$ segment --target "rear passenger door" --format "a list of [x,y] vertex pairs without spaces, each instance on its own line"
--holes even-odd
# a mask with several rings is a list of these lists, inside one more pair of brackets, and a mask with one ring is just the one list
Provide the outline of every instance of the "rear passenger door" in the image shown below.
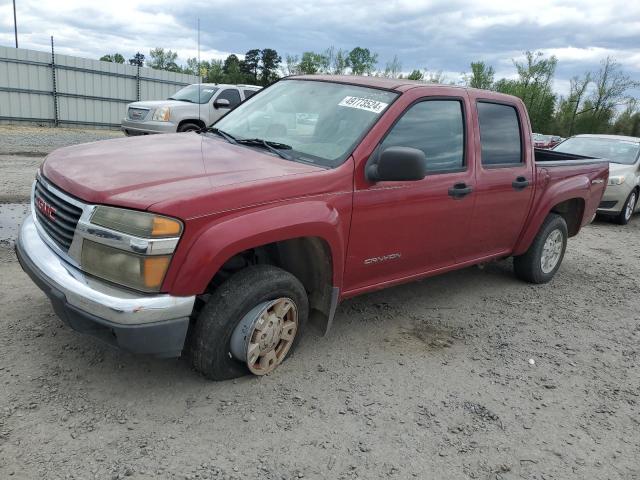
[[476,173],[476,201],[469,236],[469,242],[465,248],[466,260],[501,254],[510,254],[520,235],[531,206],[533,191],[533,167],[531,143],[528,139],[530,130],[526,118],[521,118],[515,104],[491,99],[475,98],[476,130],[476,137],[480,145],[480,156]]

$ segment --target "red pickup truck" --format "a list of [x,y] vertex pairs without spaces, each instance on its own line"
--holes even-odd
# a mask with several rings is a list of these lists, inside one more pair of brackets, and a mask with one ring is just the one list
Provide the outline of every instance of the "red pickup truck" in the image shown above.
[[49,297],[57,314],[75,330],[92,334],[129,351],[172,357],[187,353],[196,369],[211,379],[225,379],[247,374],[266,374],[278,366],[296,344],[309,318],[314,318],[327,332],[341,299],[408,281],[511,256],[517,277],[536,284],[551,280],[561,264],[568,239],[592,219],[607,183],[608,165],[599,161],[534,152],[527,110],[519,99],[493,92],[388,79],[347,76],[300,76],[286,78],[259,92],[203,132],[117,139],[62,148],[48,155],[33,185],[32,214],[25,220],[15,249],[24,269]]

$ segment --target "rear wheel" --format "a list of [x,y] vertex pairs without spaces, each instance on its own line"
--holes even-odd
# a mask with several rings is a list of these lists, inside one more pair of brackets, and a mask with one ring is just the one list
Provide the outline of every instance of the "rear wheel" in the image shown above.
[[550,214],[545,220],[534,240],[525,254],[514,257],[514,269],[517,277],[531,283],[545,283],[551,280],[561,265],[567,245],[568,233],[566,222],[560,215]]
[[190,334],[190,353],[193,367],[209,379],[220,380],[235,378],[248,374],[263,375],[274,371],[291,352],[299,340],[308,316],[308,297],[300,281],[290,273],[271,265],[259,265],[246,268],[235,274],[213,292],[198,316]]
[[619,215],[615,219],[618,224],[622,225],[626,225],[630,220],[635,210],[637,202],[637,191],[633,190],[629,195]]
[[202,127],[199,125],[195,123],[189,122],[185,122],[179,126],[177,131],[181,133],[183,132],[200,131]]

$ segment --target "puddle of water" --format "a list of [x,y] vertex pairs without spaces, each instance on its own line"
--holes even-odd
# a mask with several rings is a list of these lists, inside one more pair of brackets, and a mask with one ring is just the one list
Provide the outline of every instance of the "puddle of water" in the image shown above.
[[17,237],[20,225],[31,209],[28,203],[4,203],[0,205],[0,243],[13,242]]

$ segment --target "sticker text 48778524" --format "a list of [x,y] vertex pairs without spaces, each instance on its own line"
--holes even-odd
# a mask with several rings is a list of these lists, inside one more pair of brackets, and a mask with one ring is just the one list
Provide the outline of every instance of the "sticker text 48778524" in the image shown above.
[[388,105],[387,103],[361,97],[347,96],[337,105],[341,106],[359,109],[369,111],[373,113],[378,114],[382,112]]

